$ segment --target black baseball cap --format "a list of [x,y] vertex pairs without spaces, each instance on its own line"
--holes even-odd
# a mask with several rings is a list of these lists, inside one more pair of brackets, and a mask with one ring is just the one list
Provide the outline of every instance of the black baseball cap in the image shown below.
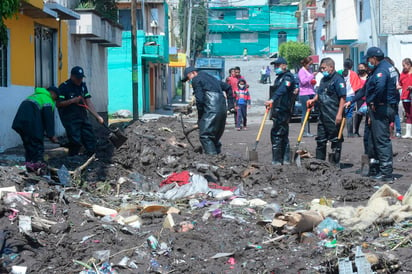
[[284,58],[280,57],[276,58],[277,59],[273,61],[269,64],[274,65],[287,64],[287,62]]
[[71,69],[71,75],[75,76],[75,77],[80,79],[85,77],[83,68],[79,66],[76,66]]
[[46,89],[50,92],[51,91],[52,91],[56,93],[57,94],[59,94],[59,89],[58,88],[54,86],[51,86]]
[[384,57],[384,53],[383,52],[380,48],[376,47],[372,47],[368,49],[365,57],[367,58],[374,57]]
[[184,71],[183,75],[184,73],[184,79],[183,77],[182,82],[185,82],[190,79],[188,77],[187,75],[192,72],[197,71],[197,69],[193,67],[187,67],[187,69],[186,67]]

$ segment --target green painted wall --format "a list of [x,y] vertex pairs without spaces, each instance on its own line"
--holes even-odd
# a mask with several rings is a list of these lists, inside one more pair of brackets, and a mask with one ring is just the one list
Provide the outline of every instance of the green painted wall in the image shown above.
[[280,51],[279,50],[279,41],[278,36],[279,32],[286,32],[287,37],[286,41],[297,41],[298,39],[299,30],[297,29],[277,29],[275,30],[271,30],[270,33],[270,51],[271,53]]
[[[210,9],[208,21],[210,34],[217,34],[221,36],[221,43],[211,43],[210,46],[213,55],[219,56],[232,55],[242,55],[244,48],[248,48],[248,55],[265,55],[270,52],[278,52],[278,36],[279,32],[285,32],[287,37],[285,41],[297,41],[299,32],[298,25],[298,20],[295,16],[295,12],[299,9],[297,5],[271,6],[264,6],[223,7],[214,7]],[[258,41],[251,43],[240,43],[240,33],[258,33]],[[236,19],[236,10],[248,9],[249,18],[244,20]],[[222,13],[223,19],[217,19],[216,16]]]
[[268,52],[262,51],[269,46],[269,32],[262,32],[258,34],[258,43],[240,43],[240,33],[229,33],[222,35],[222,43],[215,43],[211,45],[211,51],[212,55],[218,55],[216,56],[225,55],[243,55],[243,49],[246,48],[248,49],[248,55],[262,55]]
[[[210,8],[209,16],[208,21],[209,26],[209,30],[211,33],[218,32],[226,32],[259,31],[269,31],[269,10],[268,6],[245,6],[243,7],[216,7]],[[247,19],[236,19],[236,12],[239,10],[244,10],[247,9],[249,18]],[[214,14],[218,14],[223,13],[223,19],[218,19],[212,16]]]
[[286,41],[297,41],[299,33],[298,24],[298,20],[295,16],[295,14],[298,9],[298,5],[288,5],[284,6],[271,6],[270,9],[270,52],[278,52],[279,48],[279,32],[286,32]]

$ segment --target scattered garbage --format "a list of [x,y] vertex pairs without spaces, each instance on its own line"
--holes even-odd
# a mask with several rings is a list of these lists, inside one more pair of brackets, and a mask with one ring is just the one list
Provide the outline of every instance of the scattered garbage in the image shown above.
[[[378,185],[373,181],[336,169],[324,162],[313,159],[304,159],[300,170],[288,166],[274,167],[265,163],[246,163],[225,153],[217,156],[197,154],[185,148],[180,135],[181,128],[177,129],[169,122],[151,127],[153,131],[147,130],[146,122],[134,121],[135,125],[124,133],[136,135],[115,152],[108,149],[83,170],[75,185],[65,182],[57,172],[45,177],[30,174],[18,167],[0,165],[0,216],[2,220],[0,234],[1,255],[0,272],[9,273],[43,272],[95,274],[132,272],[173,273],[267,272],[292,273],[302,271],[317,273],[337,273],[345,262],[351,264],[353,271],[359,272],[362,265],[381,273],[409,272],[412,265],[409,261],[412,240],[410,234],[412,225],[411,210],[411,188],[404,194],[397,191],[409,187]],[[85,162],[83,155],[48,163],[53,166],[74,170]],[[361,246],[363,251],[349,253],[355,245]],[[358,207],[349,206],[345,201],[357,202]],[[60,181],[61,185],[50,185],[49,180]],[[74,176],[72,171],[65,171],[65,175]],[[371,196],[371,190],[377,192]]]
[[321,223],[319,223],[316,229],[317,234],[321,239],[325,239],[329,237],[333,237],[338,233],[341,231],[345,230],[344,229],[337,221],[332,219],[328,217],[329,218],[325,218]]
[[158,241],[155,236],[152,235],[148,237],[147,240],[148,246],[153,249],[157,249],[158,245]]
[[66,167],[65,165],[62,165],[60,169],[58,169],[57,173],[60,184],[64,186],[69,186],[71,182],[71,177],[69,171]]

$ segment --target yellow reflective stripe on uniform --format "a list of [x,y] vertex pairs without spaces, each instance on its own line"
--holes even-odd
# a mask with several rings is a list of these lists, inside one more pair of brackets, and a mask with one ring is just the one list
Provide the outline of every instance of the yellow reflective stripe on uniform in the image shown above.
[[64,99],[66,97],[63,95],[61,95],[58,97]]
[[90,96],[90,93],[86,93],[85,96],[86,98],[86,96]]

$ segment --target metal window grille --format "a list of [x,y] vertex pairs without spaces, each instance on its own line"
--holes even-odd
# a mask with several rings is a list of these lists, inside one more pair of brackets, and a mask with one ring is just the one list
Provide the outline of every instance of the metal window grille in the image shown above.
[[240,36],[240,42],[243,43],[257,43],[258,41],[258,33],[241,33]]
[[0,45],[0,86],[3,87],[7,87],[8,69],[7,62],[8,64],[7,55],[7,46],[3,45]]
[[209,34],[209,37],[208,42],[211,43],[222,43],[222,39],[221,34]]
[[249,19],[249,13],[247,9],[243,9],[245,10],[237,10],[236,13],[236,19]]

